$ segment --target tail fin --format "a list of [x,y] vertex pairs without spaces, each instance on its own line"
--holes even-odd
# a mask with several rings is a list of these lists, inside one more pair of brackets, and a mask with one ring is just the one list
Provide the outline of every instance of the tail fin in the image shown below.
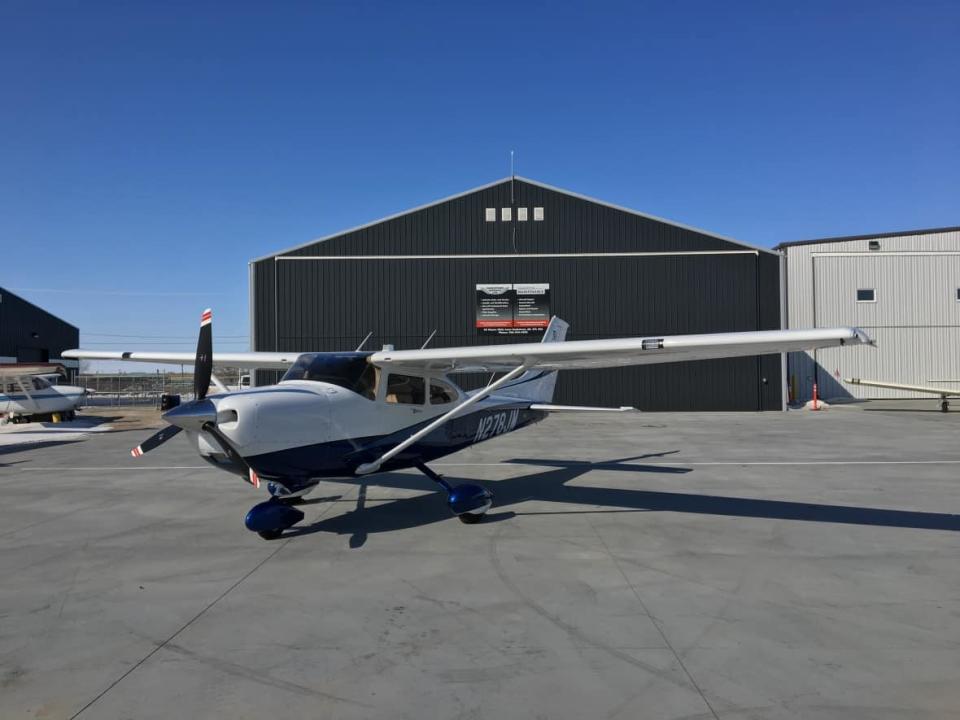
[[[512,397],[535,401],[541,403],[548,403],[552,401],[557,377],[557,371],[548,371],[532,369],[519,376],[515,381],[504,386],[498,393]],[[563,342],[570,324],[554,315],[543,335],[541,342]]]

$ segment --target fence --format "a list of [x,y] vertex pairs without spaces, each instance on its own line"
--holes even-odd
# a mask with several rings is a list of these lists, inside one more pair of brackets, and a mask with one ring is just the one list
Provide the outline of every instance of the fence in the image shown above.
[[[158,373],[88,373],[78,375],[76,384],[89,390],[83,405],[100,407],[123,406],[152,406],[159,407],[161,396],[165,394],[180,395],[182,402],[193,399],[193,377],[191,373]],[[231,390],[239,389],[242,371],[234,368],[215,368],[215,375]],[[220,392],[215,386],[211,386],[210,393]]]

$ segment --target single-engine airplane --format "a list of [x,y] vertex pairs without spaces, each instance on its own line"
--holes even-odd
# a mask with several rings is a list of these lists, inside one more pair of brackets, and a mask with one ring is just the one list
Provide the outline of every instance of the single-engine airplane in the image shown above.
[[49,374],[49,366],[9,366],[0,368],[0,412],[15,423],[34,416],[61,413],[68,419],[72,419],[76,409],[83,400],[86,393],[85,388],[51,383],[45,376]]
[[[408,468],[416,468],[446,491],[450,510],[464,523],[478,522],[492,505],[492,494],[480,485],[469,483],[452,486],[429,467],[427,463],[488,439],[535,424],[552,412],[625,412],[633,409],[560,406],[551,403],[558,370],[598,368],[744,356],[871,342],[858,328],[764,331],[563,342],[569,324],[554,316],[539,343],[507,344],[470,347],[369,352],[259,352],[214,354],[212,348],[212,312],[202,313],[196,356],[185,353],[120,352],[72,350],[62,353],[68,358],[125,360],[158,363],[194,363],[194,399],[162,414],[168,425],[130,451],[139,458],[183,430],[207,463],[241,476],[257,488],[265,480],[271,498],[253,507],[245,517],[246,528],[272,540],[305,517],[294,505],[323,479],[343,479]],[[206,397],[211,380],[219,387],[223,385],[212,374],[212,365],[287,370],[279,384]],[[464,392],[448,375],[479,371],[504,374],[481,389]]]

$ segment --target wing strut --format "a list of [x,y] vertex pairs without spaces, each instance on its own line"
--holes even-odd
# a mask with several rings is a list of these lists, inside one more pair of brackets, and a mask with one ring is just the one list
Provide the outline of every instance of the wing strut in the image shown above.
[[433,421],[385,453],[373,462],[362,464],[355,471],[357,475],[365,475],[375,472],[386,462],[463,411],[463,410],[489,395],[502,386],[527,370],[527,365],[519,365],[495,382],[479,390],[466,400]]

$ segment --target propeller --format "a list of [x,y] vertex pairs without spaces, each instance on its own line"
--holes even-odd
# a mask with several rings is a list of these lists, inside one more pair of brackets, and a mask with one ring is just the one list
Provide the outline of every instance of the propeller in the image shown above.
[[194,393],[195,401],[201,401],[206,398],[212,374],[212,309],[206,309],[202,314],[194,367]]
[[152,435],[131,451],[131,455],[136,458],[156,448],[186,428],[198,431],[206,431],[217,443],[232,462],[239,467],[245,469],[247,481],[259,488],[259,478],[256,472],[242,456],[216,424],[217,416],[217,409],[210,400],[206,399],[212,374],[212,311],[207,309],[202,312],[194,369],[194,400],[176,407],[164,413],[162,418],[171,424]]
[[158,432],[152,435],[135,448],[131,450],[131,456],[137,458],[162,444],[182,431],[182,427],[171,425],[162,429]]

